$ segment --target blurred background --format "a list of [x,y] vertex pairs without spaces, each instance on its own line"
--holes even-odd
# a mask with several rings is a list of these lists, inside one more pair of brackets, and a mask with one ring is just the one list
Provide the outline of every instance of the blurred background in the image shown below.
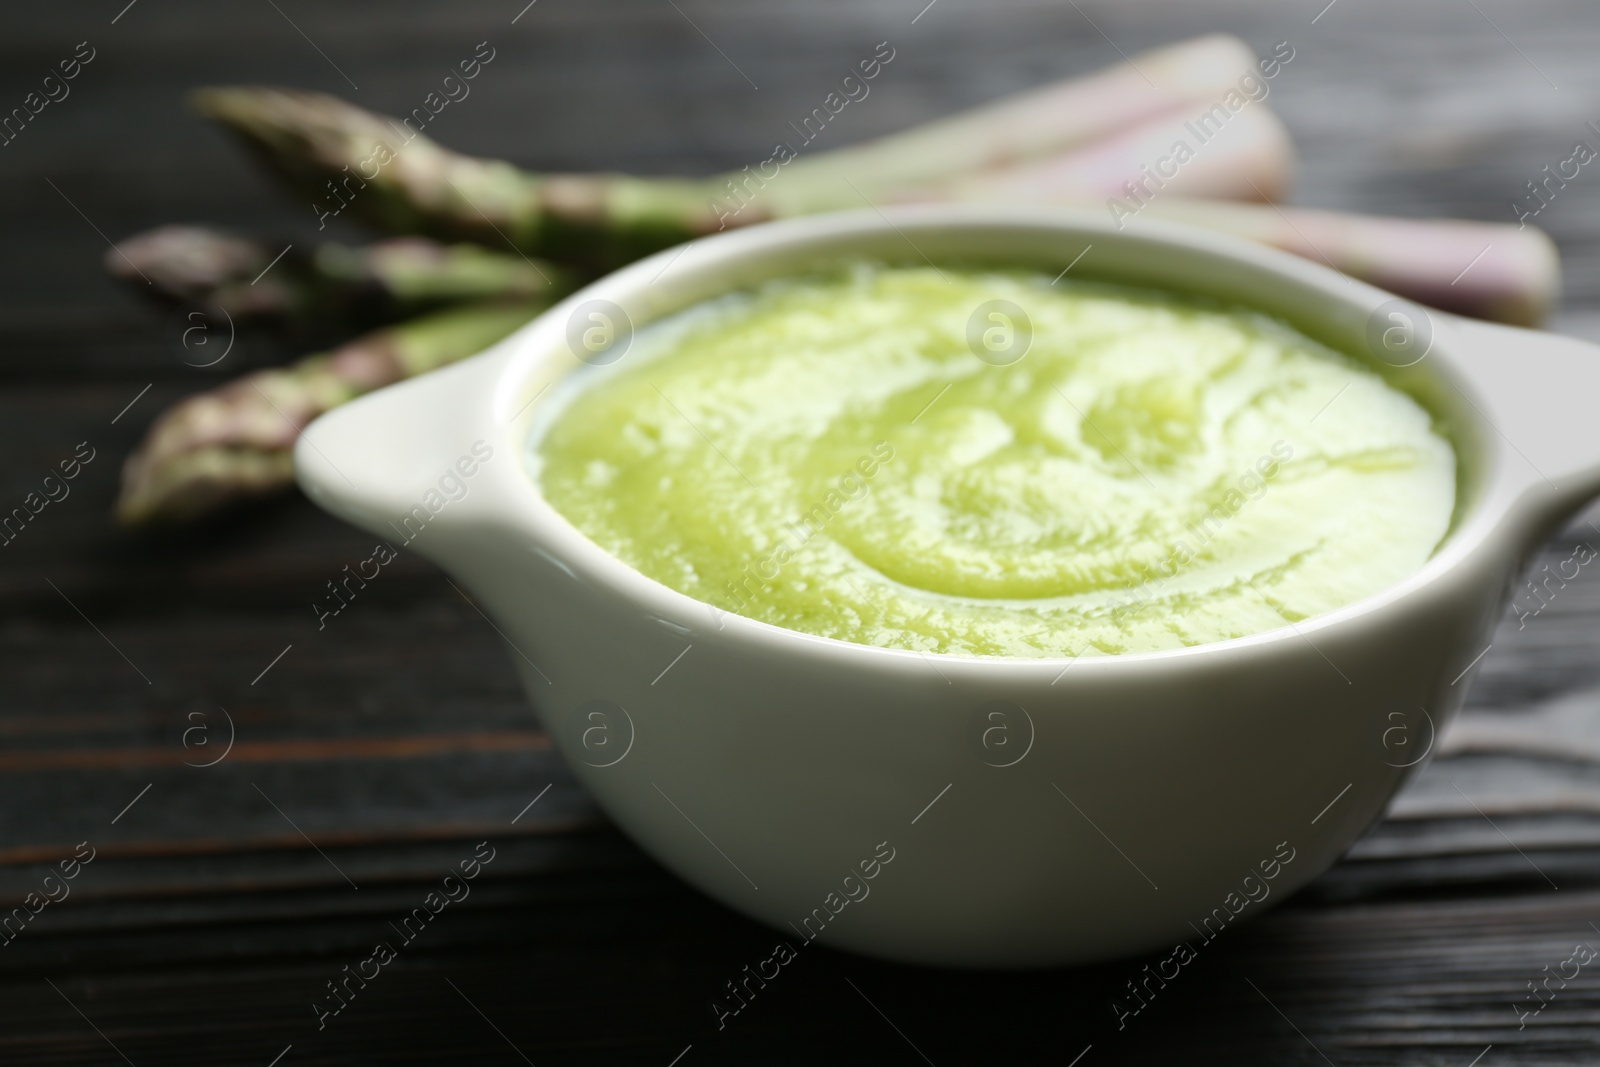
[[[406,554],[322,630],[312,608],[329,580],[371,554],[370,541],[294,496],[170,530],[123,532],[110,517],[120,468],[158,413],[180,397],[309,352],[308,342],[251,332],[208,369],[180,341],[187,324],[111,278],[102,261],[112,243],[169,221],[217,224],[284,244],[371,237],[343,217],[319,234],[316,216],[185,103],[193,86],[274,83],[333,93],[381,113],[405,114],[484,41],[495,58],[426,132],[448,147],[537,169],[695,176],[757,163],[880,40],[896,50],[867,97],[830,123],[819,149],[861,141],[1207,32],[1235,33],[1263,56],[1284,40],[1296,50],[1269,96],[1299,155],[1289,204],[1376,214],[1517,222],[1512,202],[1582,142],[1600,146],[1600,9],[1576,1],[1158,0],[875,0],[789,4],[656,0],[340,4],[96,0],[68,6],[13,6],[0,30],[0,113],[9,112],[87,41],[93,60],[0,154],[0,510],[20,504],[65,457],[93,455],[69,489],[0,550],[0,905],[32,913],[0,947],[0,1062],[11,1063],[496,1063],[1063,1062],[1542,1063],[1591,1061],[1600,1045],[1597,969],[1533,990],[1600,929],[1600,586],[1586,569],[1532,619],[1509,615],[1479,667],[1467,711],[1384,821],[1346,860],[1290,903],[1220,942],[1120,1027],[1113,1006],[1148,960],[1033,975],[970,975],[897,967],[817,950],[719,1029],[709,1003],[770,950],[773,935],[696,896],[609,829],[538,730],[492,625],[431,566]],[[1560,246],[1565,285],[1550,327],[1600,342],[1600,164],[1584,166],[1533,219]],[[454,866],[487,839],[496,853],[471,892],[323,1027],[313,1004]],[[1533,565],[1558,562],[1600,531],[1580,518]],[[45,881],[65,858],[91,854],[60,900]]]

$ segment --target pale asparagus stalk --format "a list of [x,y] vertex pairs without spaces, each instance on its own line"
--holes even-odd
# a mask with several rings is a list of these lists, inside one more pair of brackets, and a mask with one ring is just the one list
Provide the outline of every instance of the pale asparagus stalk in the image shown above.
[[1561,279],[1559,253],[1550,237],[1537,228],[1455,219],[1411,219],[1174,196],[1160,189],[1136,198],[1123,194],[1090,199],[1071,191],[1059,196],[1054,186],[1038,173],[993,175],[944,189],[923,190],[907,199],[936,203],[952,199],[1065,206],[1099,216],[1125,229],[1144,219],[1166,220],[1228,233],[1287,251],[1418,302],[1458,314],[1524,326],[1539,326],[1560,299]]
[[1283,123],[1268,109],[1252,103],[1216,126],[1196,127],[1197,109],[1169,112],[1094,143],[1043,160],[958,176],[945,183],[932,183],[915,193],[902,188],[897,199],[978,200],[1025,203],[1122,198],[1134,209],[1141,199],[1154,196],[1238,200],[1276,200],[1285,194],[1293,176],[1294,149]]
[[301,430],[319,414],[374,389],[473,355],[511,333],[545,307],[544,301],[509,305],[480,305],[455,308],[367,334],[326,353],[309,357],[287,367],[259,372],[181,401],[158,417],[138,450],[125,461],[116,515],[125,526],[190,519],[243,499],[281,491],[292,485],[292,447]]
[[[1003,167],[1080,148],[1181,110],[1196,112],[1220,100],[1248,74],[1261,75],[1254,52],[1236,37],[1216,33],[1147,52],[1090,75],[1067,79],[857,145],[799,157],[765,193],[773,214],[784,216],[859,205],[861,200],[845,179],[871,200],[889,196],[901,188],[934,184],[965,173]],[[743,183],[743,173],[729,177]]]
[[1294,253],[1419,302],[1465,315],[1531,327],[1540,324],[1559,299],[1561,284],[1559,253],[1550,238],[1538,228],[1464,220],[1395,218],[1315,210],[1156,197],[1141,214],[1229,232]]

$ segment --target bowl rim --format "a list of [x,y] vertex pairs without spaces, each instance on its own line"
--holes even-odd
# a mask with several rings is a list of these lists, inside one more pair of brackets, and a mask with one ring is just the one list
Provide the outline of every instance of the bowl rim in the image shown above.
[[[1165,220],[1135,219],[1123,228],[1080,209],[939,204],[862,209],[763,223],[702,237],[639,260],[574,292],[506,342],[510,350],[492,384],[495,428],[517,457],[514,508],[528,527],[541,533],[540,551],[573,576],[581,574],[674,630],[696,634],[709,613],[719,636],[772,652],[854,658],[859,666],[910,667],[931,662],[955,672],[1007,672],[1022,680],[1043,670],[1100,672],[1209,664],[1238,655],[1266,654],[1302,641],[1327,659],[1309,635],[1346,629],[1425,588],[1452,579],[1500,526],[1504,508],[1504,451],[1482,411],[1488,406],[1451,358],[1450,314],[1403,301],[1427,315],[1436,327],[1424,374],[1452,385],[1468,403],[1456,414],[1473,424],[1475,491],[1421,568],[1369,596],[1304,620],[1238,637],[1175,648],[1123,653],[1026,657],[925,651],[863,644],[790,629],[724,610],[684,594],[638,571],[591,540],[546,499],[526,466],[525,455],[544,393],[580,366],[561,342],[567,318],[584,302],[605,298],[631,311],[647,302],[639,298],[693,250],[696,270],[728,270],[729,264],[786,252],[797,246],[896,233],[915,249],[906,230],[1037,230],[1109,240],[1133,239],[1154,247],[1173,246],[1253,268],[1314,291],[1333,307],[1368,315],[1383,303],[1403,298],[1307,259],[1233,236]],[[557,371],[530,400],[530,382],[563,355],[576,365]],[[636,329],[707,298],[653,306]],[[1463,442],[1450,440],[1459,464]],[[719,291],[737,292],[737,282]]]

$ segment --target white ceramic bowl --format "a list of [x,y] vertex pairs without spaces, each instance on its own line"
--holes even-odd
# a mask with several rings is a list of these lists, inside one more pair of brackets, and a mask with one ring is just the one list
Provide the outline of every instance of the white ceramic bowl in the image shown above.
[[[1580,342],[1430,313],[1307,261],[1204,231],[1038,212],[940,207],[824,216],[730,232],[662,253],[596,282],[480,357],[339,407],[309,428],[295,451],[299,484],[330,512],[439,563],[477,597],[508,641],[532,702],[581,781],[619,826],[659,861],[727,906],[773,925],[797,948],[802,938],[897,960],[980,966],[1056,965],[1108,957],[1204,937],[1283,898],[1332,864],[1378,816],[1460,703],[1522,561],[1559,520],[1600,489],[1600,443],[1589,430],[1600,352]],[[1450,426],[1462,465],[1458,521],[1423,570],[1379,595],[1291,627],[1201,647],[1073,661],[933,656],[819,638],[716,612],[634,571],[590,542],[543,500],[524,469],[524,446],[545,388],[582,365],[568,339],[600,299],[621,307],[635,328],[713,295],[842,259],[994,263],[1058,272],[1091,245],[1073,275],[1209,295],[1258,307],[1349,353],[1378,352],[1373,363],[1430,404]]]

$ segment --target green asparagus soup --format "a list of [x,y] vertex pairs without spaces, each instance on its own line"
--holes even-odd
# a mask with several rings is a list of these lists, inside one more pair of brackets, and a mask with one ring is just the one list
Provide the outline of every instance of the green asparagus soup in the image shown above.
[[1372,371],[1259,313],[1175,296],[1021,273],[856,266],[830,275],[783,280],[695,307],[640,331],[620,361],[570,377],[533,436],[532,469],[547,500],[598,545],[651,578],[714,607],[790,629],[865,644],[930,652],[1022,657],[1118,654],[1202,644],[1271,630],[1349,604],[1417,571],[1447,531],[1455,504],[1455,455],[1426,409]]

